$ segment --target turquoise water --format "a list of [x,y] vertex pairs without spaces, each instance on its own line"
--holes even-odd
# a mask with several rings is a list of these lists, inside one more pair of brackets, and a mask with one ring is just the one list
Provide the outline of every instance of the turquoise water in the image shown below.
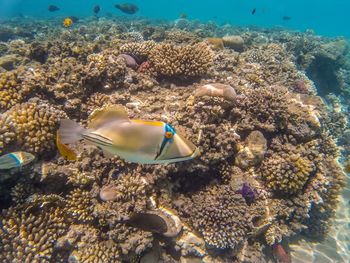
[[[149,18],[159,18],[172,20],[177,19],[180,13],[186,13],[189,19],[198,19],[202,21],[207,21],[212,20],[220,24],[227,23],[231,23],[237,25],[252,25],[268,27],[277,26],[281,26],[292,29],[304,31],[308,29],[313,29],[317,34],[329,36],[343,36],[350,37],[349,20],[350,1],[345,0],[323,1],[310,0],[312,1],[292,0],[281,1],[277,0],[218,0],[214,1],[208,0],[202,1],[196,0],[192,1],[188,0],[174,0],[170,1],[154,0],[144,1],[136,0],[131,2],[135,3],[140,9],[136,15]],[[67,16],[72,15],[80,17],[84,17],[92,15],[92,8],[98,3],[101,7],[101,16],[111,13],[117,15],[123,14],[112,6],[119,1],[108,0],[104,1],[80,0],[69,1],[65,0],[60,1],[56,0],[52,1],[42,0],[0,0],[0,17],[9,17],[20,13],[26,16],[45,17]],[[59,6],[61,10],[50,14],[47,10],[47,4],[53,4]],[[287,21],[282,19],[283,15],[292,18]],[[255,7],[256,9],[255,15],[250,14]]]

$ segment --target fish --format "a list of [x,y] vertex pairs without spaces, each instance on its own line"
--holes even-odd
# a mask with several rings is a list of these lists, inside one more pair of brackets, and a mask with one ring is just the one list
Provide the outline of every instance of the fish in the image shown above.
[[174,128],[169,124],[159,121],[129,119],[126,109],[122,106],[118,105],[113,105],[93,112],[90,118],[88,129],[83,128],[77,123],[71,120],[66,119],[60,120],[59,136],[63,144],[69,144],[77,142],[83,139],[99,147],[104,151],[106,155],[116,155],[127,161],[142,164],[152,164],[171,163],[190,160],[199,155],[199,150],[196,146],[176,132]]
[[66,27],[71,27],[73,24],[73,20],[69,17],[68,17],[64,19],[63,22],[63,26]]
[[346,173],[350,173],[350,160],[349,160],[345,163],[344,167],[344,170]]
[[71,19],[73,23],[77,23],[79,20],[79,18],[75,16],[68,16],[70,17],[67,17]]
[[60,10],[60,8],[54,5],[49,5],[48,8],[49,13],[50,12],[54,12]]
[[253,16],[256,12],[256,8],[254,8],[251,12],[251,13]]
[[287,21],[291,20],[291,17],[287,16],[283,16],[282,19],[282,20]]
[[127,14],[134,14],[139,10],[138,6],[134,5],[136,4],[128,3],[123,3],[121,4],[115,4],[115,7],[121,11]]
[[290,255],[288,254],[287,253],[281,244],[279,244],[275,243],[273,246],[273,254],[278,263],[291,263],[292,261]]
[[36,157],[32,154],[27,152],[19,151],[18,152],[14,152],[0,156],[0,170],[7,170],[15,168],[20,168],[32,162],[35,158]]
[[95,5],[93,9],[94,14],[96,14],[97,15],[100,11],[100,6],[99,5]]
[[64,158],[68,160],[73,161],[77,160],[77,154],[71,149],[66,145],[62,143],[60,139],[59,133],[57,130],[56,135],[56,145],[59,152]]
[[182,19],[187,19],[187,14],[185,13],[180,13],[179,18]]
[[142,229],[142,230],[160,234],[164,233],[168,230],[167,225],[164,219],[161,217],[155,214],[147,213],[139,213],[134,215],[126,222],[130,225],[136,228]]

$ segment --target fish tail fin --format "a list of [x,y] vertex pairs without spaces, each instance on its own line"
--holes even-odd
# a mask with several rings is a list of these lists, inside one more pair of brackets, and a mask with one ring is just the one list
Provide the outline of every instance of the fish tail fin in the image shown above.
[[7,154],[0,157],[0,170],[4,170],[9,169],[20,166],[20,160],[15,156],[17,155],[11,154]]
[[65,144],[69,144],[74,143],[84,138],[82,136],[85,131],[86,130],[82,127],[76,122],[71,120],[65,119],[64,119],[60,121],[60,127],[58,131],[61,143]]

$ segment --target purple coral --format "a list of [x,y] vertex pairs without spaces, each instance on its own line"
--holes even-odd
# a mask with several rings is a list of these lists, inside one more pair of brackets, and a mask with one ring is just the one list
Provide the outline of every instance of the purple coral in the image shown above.
[[253,204],[251,203],[255,202],[256,197],[256,193],[254,189],[247,183],[243,183],[242,188],[235,192],[241,194],[243,198],[244,198],[248,205]]

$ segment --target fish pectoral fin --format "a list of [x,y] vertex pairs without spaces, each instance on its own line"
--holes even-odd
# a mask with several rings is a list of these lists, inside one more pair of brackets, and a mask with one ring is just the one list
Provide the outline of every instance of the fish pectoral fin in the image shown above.
[[120,105],[109,105],[103,108],[94,110],[89,117],[89,122],[88,127],[94,129],[96,129],[111,121],[121,120],[125,121],[129,121],[128,114],[126,108]]

